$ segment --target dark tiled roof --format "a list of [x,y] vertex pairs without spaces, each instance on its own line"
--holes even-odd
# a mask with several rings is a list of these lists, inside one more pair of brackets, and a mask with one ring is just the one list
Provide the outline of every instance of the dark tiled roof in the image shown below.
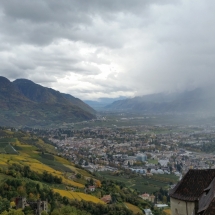
[[207,188],[215,177],[215,169],[208,169],[204,170],[189,170],[185,176],[183,178],[176,186],[176,187],[171,190],[169,194],[170,194],[170,197],[186,201],[194,201],[198,199],[201,195],[205,188]]
[[198,214],[199,213],[205,211],[209,206],[214,197],[215,193],[215,177],[210,184],[204,191],[199,200]]
[[214,215],[215,213],[215,198],[214,198],[207,209],[205,211],[203,214],[204,215]]

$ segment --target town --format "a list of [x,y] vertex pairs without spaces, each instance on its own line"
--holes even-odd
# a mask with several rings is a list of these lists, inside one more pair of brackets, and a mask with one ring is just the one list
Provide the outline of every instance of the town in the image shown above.
[[57,148],[61,151],[61,155],[70,158],[73,162],[82,166],[91,171],[104,171],[106,170],[115,171],[120,168],[127,168],[143,174],[169,174],[173,171],[177,176],[181,173],[186,173],[188,169],[203,169],[214,168],[215,160],[215,156],[212,154],[208,154],[213,142],[215,142],[215,130],[201,127],[188,127],[190,128],[171,126],[133,126],[135,127],[123,128],[117,128],[113,129],[107,128],[84,128],[80,130],[72,131],[65,130],[59,131],[50,131],[50,136],[49,140],[55,144]]
[[[109,172],[109,174],[116,175],[126,171],[135,174],[148,177],[162,177],[163,181],[169,181],[169,188],[173,187],[176,182],[190,169],[204,169],[215,168],[215,155],[208,153],[214,151],[213,144],[215,140],[215,130],[213,127],[197,126],[171,126],[157,125],[151,126],[144,125],[140,126],[127,126],[109,128],[107,127],[96,127],[92,128],[86,127],[78,130],[72,129],[52,129],[46,130],[34,129],[30,131],[48,139],[55,146],[58,151],[59,155],[65,157],[85,169],[93,173],[103,174]],[[174,180],[167,180],[174,175]]]

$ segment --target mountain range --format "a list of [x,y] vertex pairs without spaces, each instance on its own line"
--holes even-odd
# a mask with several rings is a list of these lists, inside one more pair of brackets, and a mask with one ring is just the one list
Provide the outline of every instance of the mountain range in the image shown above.
[[52,125],[58,123],[71,123],[83,120],[89,120],[95,118],[96,111],[88,105],[79,99],[72,96],[72,95],[61,93],[57,91],[50,88],[44,87],[29,80],[25,79],[18,79],[12,82],[4,77],[0,77],[0,125],[8,125],[12,126],[25,125],[31,126],[42,125]]
[[84,100],[84,102],[96,110],[101,111],[99,110],[104,110],[104,108],[110,104],[111,104],[116,101],[124,99],[126,99],[126,97],[122,96],[115,98],[99,98],[99,99],[95,101],[96,100]]
[[206,89],[198,88],[196,89],[182,92],[172,93],[163,93],[153,94],[120,100],[114,102],[110,104],[105,107],[106,110],[117,111],[129,111],[133,112],[152,113],[167,113],[171,112],[171,113],[175,112],[184,113],[204,111],[209,112],[214,112],[215,106],[214,98],[215,94],[213,89],[209,88]]

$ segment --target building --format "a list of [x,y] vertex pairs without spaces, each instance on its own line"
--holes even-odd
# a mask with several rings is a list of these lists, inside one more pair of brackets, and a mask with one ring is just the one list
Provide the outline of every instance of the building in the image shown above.
[[27,205],[28,207],[28,205],[27,201],[25,197],[17,197],[15,202],[16,204],[16,209],[24,209]]
[[145,193],[139,196],[144,200],[148,200],[150,195],[147,193]]
[[105,195],[100,199],[103,201],[108,204],[111,203],[112,200],[111,195]]
[[169,162],[169,160],[167,159],[161,159],[157,162],[163,167],[167,167]]
[[152,193],[152,195],[147,194],[149,193],[145,193],[141,195],[138,196],[140,197],[144,200],[147,200],[153,203],[155,202],[155,197]]
[[192,169],[187,172],[180,182],[169,192],[170,196],[171,212],[172,215],[210,215],[215,214],[215,169],[203,169],[205,170]]
[[95,191],[96,187],[94,186],[90,186],[89,185],[88,190],[91,192]]
[[16,201],[16,209],[23,209],[27,206],[30,206],[36,215],[41,215],[42,211],[46,211],[47,213],[48,209],[48,205],[47,201],[43,201],[39,200],[35,201],[26,201],[28,200],[24,197],[17,197],[15,203]]
[[147,155],[142,153],[140,153],[136,155],[136,160],[138,161],[145,162],[147,159]]
[[149,209],[144,209],[143,211],[145,215],[153,215],[151,210]]

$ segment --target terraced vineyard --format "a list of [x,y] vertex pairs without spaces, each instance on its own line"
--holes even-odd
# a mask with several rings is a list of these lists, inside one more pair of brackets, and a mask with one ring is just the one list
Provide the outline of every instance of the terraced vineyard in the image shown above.
[[15,140],[16,139],[7,138],[4,138],[0,139],[0,153],[12,154],[16,154],[18,153],[11,144],[11,142],[14,142]]
[[[78,173],[82,175],[87,177],[92,176],[87,172],[83,170],[77,168],[72,163],[65,159],[54,154],[47,153],[47,151],[53,152],[54,150],[56,154],[56,152],[53,146],[43,143],[42,139],[31,138],[26,136],[19,138],[6,138],[0,139],[0,153],[3,153],[0,157],[0,168],[6,168],[10,165],[18,163],[22,166],[29,166],[31,170],[41,174],[45,171],[55,176],[62,178],[62,183],[67,186],[70,186],[83,189],[86,182],[86,180],[83,180],[83,183],[79,183],[72,180],[70,176]],[[33,143],[33,145],[29,145],[28,143]],[[43,149],[46,153],[40,150]],[[21,143],[20,139],[23,141]]]
[[89,201],[95,203],[105,204],[104,202],[94,196],[86,194],[79,192],[68,191],[64,190],[54,189],[54,192],[58,193],[62,196],[64,196],[70,199],[75,199],[80,201],[82,200]]

